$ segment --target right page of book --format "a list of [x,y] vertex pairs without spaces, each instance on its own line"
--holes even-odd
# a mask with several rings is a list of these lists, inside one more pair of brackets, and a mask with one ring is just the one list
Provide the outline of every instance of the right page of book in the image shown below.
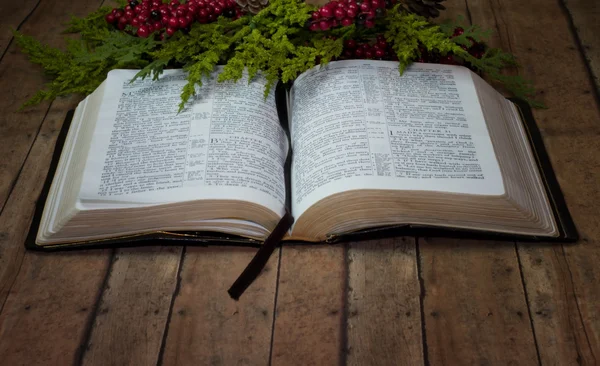
[[420,190],[485,195],[502,195],[505,191],[499,167],[469,70],[458,66],[414,63],[400,76],[397,62],[364,60],[334,61],[323,67],[317,66],[297,78],[290,93],[292,153],[292,191],[293,213],[296,218],[314,203],[332,194],[358,189]]

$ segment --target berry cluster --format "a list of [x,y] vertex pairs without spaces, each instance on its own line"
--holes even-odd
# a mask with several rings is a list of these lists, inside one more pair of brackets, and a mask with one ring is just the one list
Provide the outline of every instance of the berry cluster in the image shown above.
[[372,44],[368,42],[359,43],[352,39],[346,40],[344,44],[343,58],[348,59],[367,59],[390,60],[396,61],[398,60],[397,56],[386,41],[382,34],[377,35],[376,42]]
[[165,4],[158,0],[144,0],[140,3],[136,0],[132,0],[125,8],[114,8],[105,18],[108,23],[115,25],[118,29],[123,30],[129,25],[135,29],[137,36],[145,38],[155,32],[162,37],[171,36],[180,29],[189,31],[189,28],[194,21],[201,23],[209,23],[214,21],[221,15],[236,19],[241,16],[241,12],[234,0],[190,0],[183,4],[176,0],[172,0],[169,4]]
[[340,26],[348,26],[355,24],[359,27],[363,27],[371,28],[375,26],[375,19],[383,17],[387,9],[391,8],[397,0],[333,0],[312,13],[307,25],[311,31],[323,31]]

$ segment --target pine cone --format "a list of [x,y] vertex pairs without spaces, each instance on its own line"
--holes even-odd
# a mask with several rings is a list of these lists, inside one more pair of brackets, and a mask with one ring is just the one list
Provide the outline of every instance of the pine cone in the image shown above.
[[427,18],[437,18],[440,14],[440,10],[444,10],[446,9],[441,3],[446,0],[403,0],[403,2],[408,11]]
[[244,10],[254,14],[258,13],[259,11],[268,6],[269,2],[269,0],[235,0],[238,5]]

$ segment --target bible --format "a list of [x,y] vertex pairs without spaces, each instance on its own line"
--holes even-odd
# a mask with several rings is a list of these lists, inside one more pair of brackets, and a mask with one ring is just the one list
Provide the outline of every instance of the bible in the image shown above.
[[316,66],[300,75],[290,86],[279,83],[265,95],[266,78],[260,75],[249,78],[247,71],[238,82],[218,82],[219,66],[179,111],[180,91],[187,81],[184,70],[165,70],[158,80],[133,79],[138,70],[113,70],[95,91],[82,100],[64,125],[26,245],[39,250],[152,243],[263,245],[285,243],[321,243],[388,235],[442,235],[541,241],[575,241],[577,234],[530,110],[524,102],[504,97],[477,74],[462,66],[414,63],[400,76],[397,61],[347,60]]

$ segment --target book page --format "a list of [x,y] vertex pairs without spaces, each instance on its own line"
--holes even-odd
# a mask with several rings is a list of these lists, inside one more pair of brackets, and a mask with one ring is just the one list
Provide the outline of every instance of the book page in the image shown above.
[[291,125],[292,146],[294,157],[292,168],[292,199],[294,216],[297,217],[311,205],[331,194],[356,189],[381,189],[438,191],[469,194],[498,195],[505,193],[500,171],[469,71],[463,67],[429,64],[413,64],[400,76],[397,62],[361,60],[332,62],[324,67],[317,67],[301,75],[295,82],[290,94],[292,112]]
[[249,83],[246,75],[237,82],[217,82],[217,72],[203,82],[203,86],[197,89],[198,93],[187,105],[184,110],[178,113],[181,91],[186,82],[186,73],[180,70],[166,70],[157,81],[139,79],[130,84],[136,70],[116,70],[109,73],[105,94],[86,165],[80,197],[82,205],[101,202],[108,206],[116,204],[155,204],[204,199],[236,199],[260,204],[282,215],[285,199],[285,188],[283,167],[288,148],[287,140],[278,120],[273,91],[265,101],[264,94],[265,79],[258,76]]

